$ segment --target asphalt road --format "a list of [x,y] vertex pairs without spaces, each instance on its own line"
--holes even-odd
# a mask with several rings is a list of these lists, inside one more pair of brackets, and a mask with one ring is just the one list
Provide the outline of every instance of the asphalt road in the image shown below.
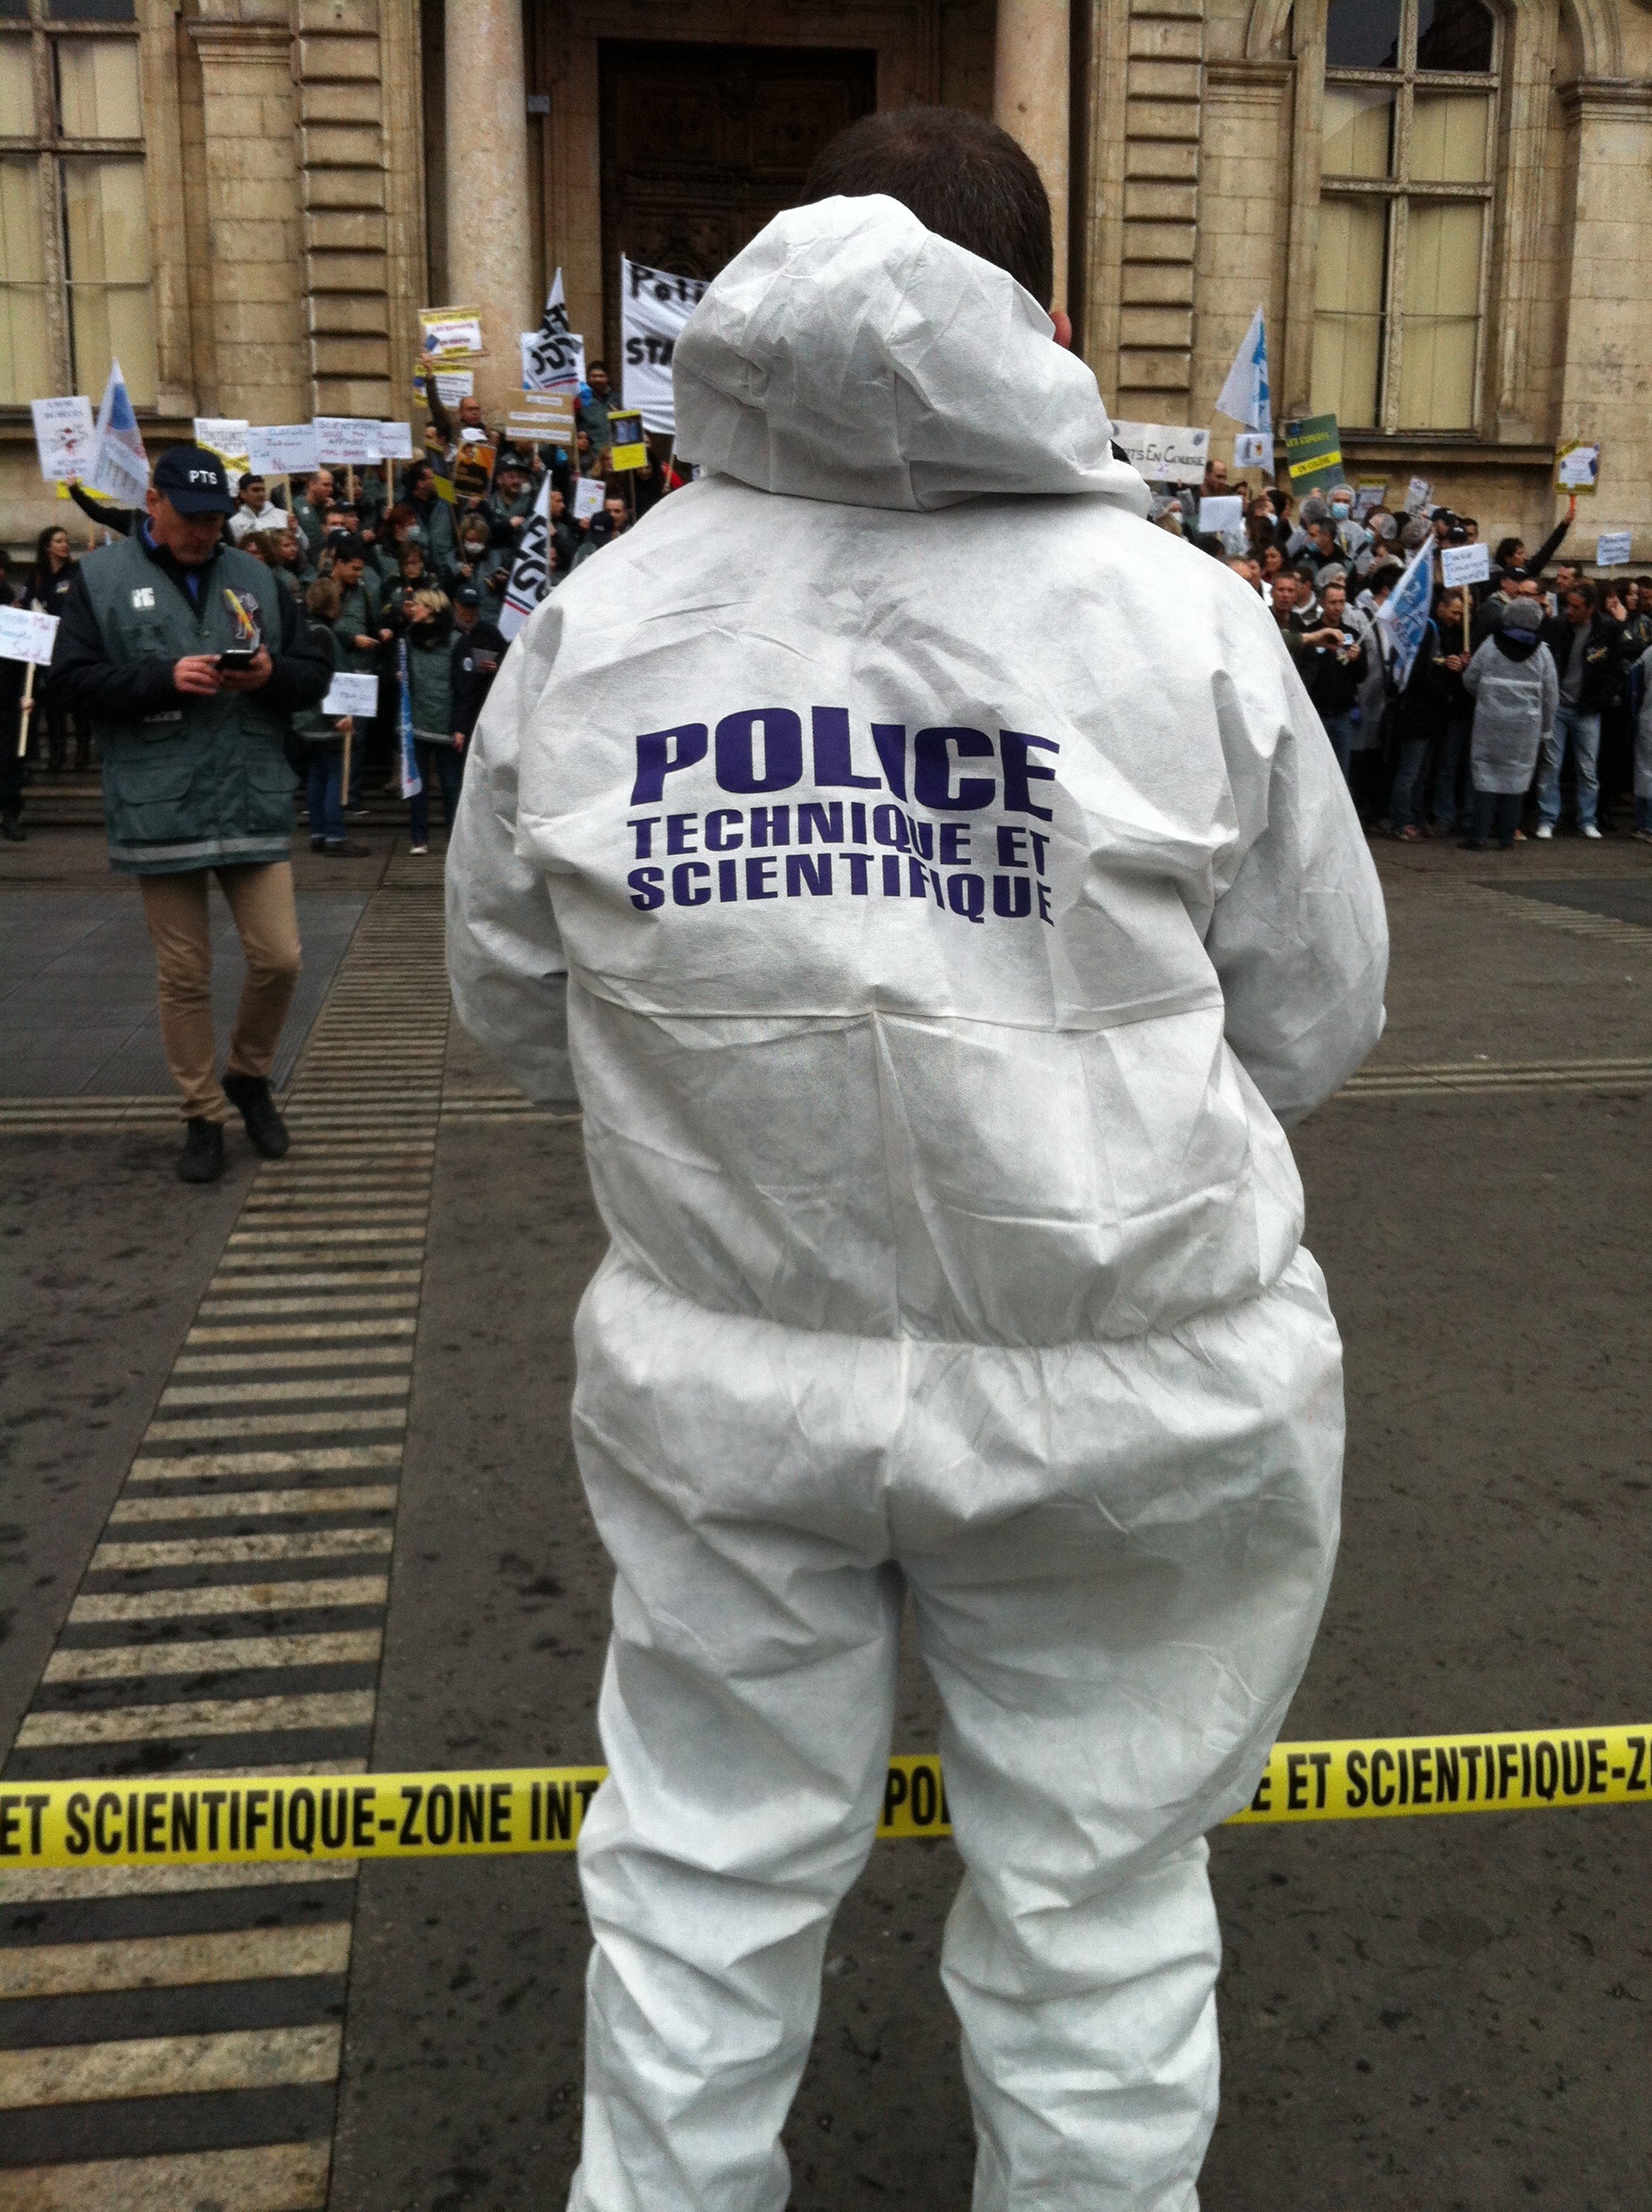
[[[1548,1066],[1516,1089],[1406,1089],[1334,1101],[1297,1133],[1312,1246],[1326,1269],[1347,1349],[1350,1437],[1342,1558],[1323,1632],[1286,1734],[1323,1736],[1646,1718],[1652,1549],[1647,1220],[1652,1214],[1652,1073],[1603,1081],[1582,1063],[1652,1060],[1652,872],[1644,848],[1565,842],[1483,860],[1430,847],[1381,852],[1396,945],[1388,1029],[1375,1068]],[[1617,1809],[1219,1834],[1212,1858],[1228,1944],[1222,1990],[1224,2104],[1200,2194],[1207,2212],[1458,2212],[1547,2203],[1569,2212],[1642,2212],[1652,2165],[1652,1951],[1645,1929],[1652,1814]],[[601,1249],[574,1127],[475,1119],[444,1122],[438,1141],[372,1760],[380,1768],[592,1760],[609,1579],[584,1510],[568,1443],[571,1312]],[[365,1869],[357,1887],[330,2203],[336,2212],[555,2207],[577,2153],[585,1936],[569,1861],[461,1861]],[[184,1194],[167,1174],[173,1136],[159,1130],[0,1137],[6,1466],[0,1492],[9,1625],[0,1649],[0,1733],[10,1736],[234,1217],[243,1183]],[[973,2141],[936,1964],[957,1862],[944,1844],[881,1846],[833,1932],[816,2051],[788,2132],[797,2212],[878,2203],[969,2204]],[[906,1680],[898,1742],[932,1741],[933,1699],[914,1668]],[[456,1094],[499,1081],[455,1030],[446,1078]]]

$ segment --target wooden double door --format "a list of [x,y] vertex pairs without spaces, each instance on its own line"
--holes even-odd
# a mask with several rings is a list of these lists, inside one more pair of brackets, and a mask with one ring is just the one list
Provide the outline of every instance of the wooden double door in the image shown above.
[[610,362],[617,362],[621,256],[679,275],[711,278],[780,210],[794,204],[817,153],[847,124],[877,107],[877,56],[869,50],[604,41],[599,51],[604,284],[608,307],[605,343]]

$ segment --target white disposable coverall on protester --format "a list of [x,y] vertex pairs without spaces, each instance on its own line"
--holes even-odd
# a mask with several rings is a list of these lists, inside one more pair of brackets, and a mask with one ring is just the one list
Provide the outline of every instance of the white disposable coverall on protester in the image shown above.
[[1340,1351],[1282,1127],[1337,1089],[1379,1036],[1388,940],[1376,878],[1331,748],[1260,600],[1219,562],[1145,524],[1143,482],[1115,458],[1093,377],[1013,280],[876,197],[829,200],[778,216],[710,287],[675,352],[679,447],[708,471],[578,571],[513,643],[477,733],[448,868],[450,969],[462,1019],[536,1097],[579,1098],[594,1192],[612,1242],[577,1320],[576,1452],[596,1521],[618,1571],[599,1724],[611,1774],[586,1820],[580,1865],[592,1930],[584,2151],[571,2203],[598,2212],[782,2212],[789,2177],[778,2138],[811,2045],[829,1918],[872,1848],[885,1780],[903,1592],[945,1711],[940,1747],[964,1876],[943,1953],[980,2135],[976,2212],[1187,2209],[1217,2109],[1218,1945],[1204,1834],[1249,1797],[1310,1650],[1336,1549],[1343,1431]]

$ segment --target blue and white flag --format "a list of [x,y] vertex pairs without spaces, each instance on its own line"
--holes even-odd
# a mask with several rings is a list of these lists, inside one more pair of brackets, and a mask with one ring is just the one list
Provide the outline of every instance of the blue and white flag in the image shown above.
[[400,795],[406,799],[420,794],[423,788],[417,762],[410,696],[408,641],[404,636],[398,641],[399,744],[398,754]]
[[1435,544],[1432,535],[1417,550],[1397,586],[1375,617],[1388,641],[1392,653],[1390,671],[1394,690],[1402,690],[1408,681],[1430,617],[1434,592]]
[[1269,431],[1272,426],[1271,399],[1263,307],[1258,307],[1216,403],[1218,410],[1254,432]]
[[118,359],[112,363],[96,422],[94,455],[88,488],[131,507],[142,507],[149,481],[149,465],[126,384]]

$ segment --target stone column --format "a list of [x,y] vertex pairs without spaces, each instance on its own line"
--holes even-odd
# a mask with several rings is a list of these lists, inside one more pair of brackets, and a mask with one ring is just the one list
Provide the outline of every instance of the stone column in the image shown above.
[[1067,0],[998,0],[993,106],[994,120],[1017,139],[1036,165],[1050,199],[1054,244],[1054,307],[1066,307],[1067,287],[1070,128],[1070,8]]
[[429,304],[474,306],[482,319],[486,356],[477,366],[477,391],[489,421],[497,421],[520,386],[519,334],[538,325],[538,313],[532,299],[522,0],[446,0],[445,21],[446,195],[450,301]]
[[202,381],[213,403],[208,411],[261,423],[301,420],[310,412],[307,349],[303,315],[304,241],[295,122],[292,33],[283,25],[220,16],[188,18],[186,27],[199,62],[206,267],[196,273],[201,306],[210,314],[216,374]]

